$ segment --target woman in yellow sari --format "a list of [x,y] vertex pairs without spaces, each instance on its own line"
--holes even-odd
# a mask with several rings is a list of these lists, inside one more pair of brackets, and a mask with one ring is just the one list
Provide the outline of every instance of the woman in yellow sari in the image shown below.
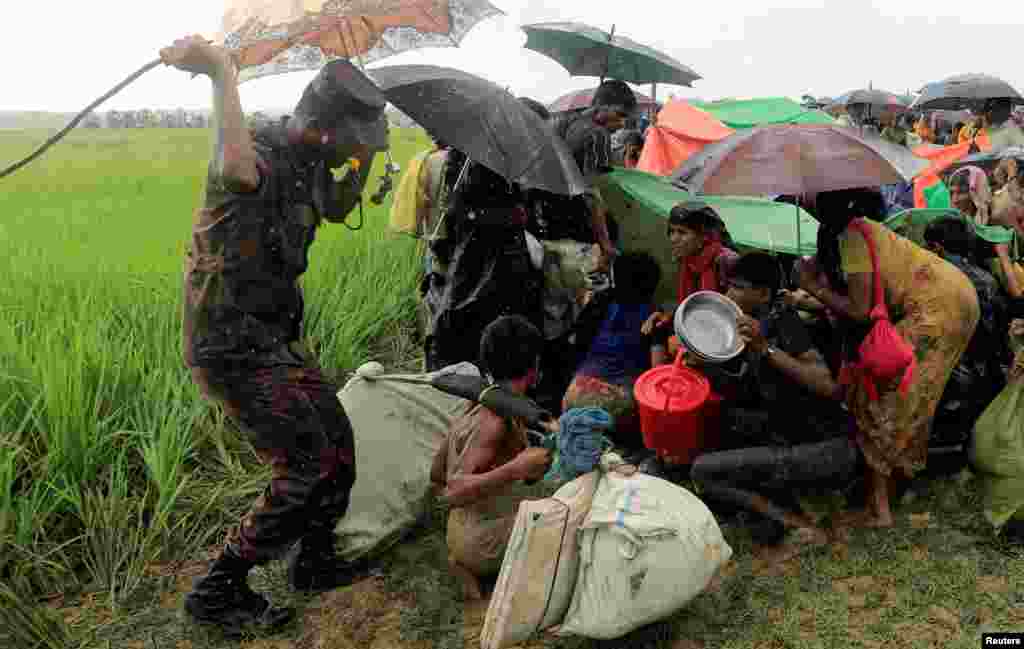
[[857,440],[866,461],[868,477],[867,510],[851,517],[850,523],[883,528],[893,525],[889,496],[892,480],[909,477],[925,467],[931,423],[949,377],[970,342],[980,316],[977,292],[967,277],[955,266],[870,219],[881,216],[884,203],[876,190],[861,189],[819,194],[814,212],[820,223],[817,258],[801,266],[801,287],[823,303],[844,322],[844,357],[855,361],[855,351],[871,326],[873,268],[867,245],[859,231],[849,226],[854,219],[862,217],[872,236],[877,255],[879,274],[891,320],[900,334],[914,349],[917,364],[913,382],[905,394],[899,389],[900,379],[878,384],[877,400],[872,398],[862,381],[850,381],[846,388],[846,402],[857,423]]

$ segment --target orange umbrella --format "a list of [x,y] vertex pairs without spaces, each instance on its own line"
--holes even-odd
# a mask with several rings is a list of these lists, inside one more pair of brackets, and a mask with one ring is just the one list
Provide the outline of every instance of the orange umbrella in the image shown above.
[[643,150],[637,168],[648,173],[664,176],[670,175],[680,164],[712,142],[719,141],[735,132],[707,112],[680,100],[672,100],[658,114],[656,124],[649,128]]
[[404,51],[426,47],[456,47],[472,27],[481,21],[503,13],[487,0],[227,0],[219,41],[232,51],[241,70],[239,81],[291,71],[317,69],[333,58],[357,59],[363,65]]
[[[409,50],[427,47],[457,46],[468,31],[480,21],[503,13],[487,0],[226,0],[221,33],[217,40],[230,50],[239,68],[239,83],[259,77],[294,71],[319,69],[328,61],[339,58],[355,58],[363,64]],[[1,179],[25,166],[62,138],[98,106],[144,74],[163,62],[158,58],[143,66],[83,110],[64,127],[28,156],[0,170]]]

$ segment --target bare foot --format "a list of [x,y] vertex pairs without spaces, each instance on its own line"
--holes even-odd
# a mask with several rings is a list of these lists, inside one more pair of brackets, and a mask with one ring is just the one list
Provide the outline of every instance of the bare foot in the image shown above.
[[891,513],[887,516],[880,516],[871,510],[848,511],[838,515],[833,523],[833,528],[866,529],[891,528],[894,524]]

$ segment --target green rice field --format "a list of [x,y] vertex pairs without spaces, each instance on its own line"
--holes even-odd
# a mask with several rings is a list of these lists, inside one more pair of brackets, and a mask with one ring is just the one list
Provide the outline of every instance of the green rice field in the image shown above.
[[[0,182],[0,395],[0,575],[5,596],[21,593],[45,594],[79,581],[101,586],[114,596],[132,589],[133,562],[140,565],[180,544],[194,544],[204,516],[216,517],[217,497],[200,485],[217,483],[218,471],[245,475],[230,449],[237,439],[222,435],[218,415],[201,401],[181,360],[179,315],[183,254],[194,212],[201,198],[212,135],[206,129],[75,130],[40,159]],[[365,359],[372,348],[413,318],[418,269],[415,242],[386,232],[387,207],[366,203],[365,227],[355,233],[338,224],[323,227],[311,252],[311,269],[303,281],[309,302],[306,335],[326,366],[339,377]],[[30,152],[50,134],[43,131],[0,131],[0,157],[5,164]],[[400,164],[429,143],[418,131],[393,131],[393,155]],[[200,454],[224,459],[197,467]],[[201,495],[215,504],[207,508],[194,500]],[[349,220],[358,226],[358,209]]]
[[[181,600],[231,526],[263,488],[269,475],[217,409],[201,401],[181,361],[179,302],[184,245],[199,201],[211,143],[209,131],[189,129],[76,130],[44,156],[0,184],[0,649],[181,649],[244,647],[255,649],[477,648],[484,607],[462,602],[446,569],[443,508],[419,527],[408,541],[379,559],[354,586],[314,598],[289,593],[280,562],[252,571],[252,586],[299,610],[300,621],[272,638],[231,643],[196,633],[181,619]],[[832,543],[768,561],[758,553],[741,523],[721,522],[735,556],[710,589],[673,617],[617,640],[541,637],[524,645],[528,649],[819,649],[837,647],[974,649],[985,631],[1024,631],[1024,552],[994,534],[981,515],[978,480],[965,470],[954,476],[920,477],[894,506],[894,530],[837,531]],[[321,229],[304,283],[307,295],[307,341],[337,380],[371,357],[397,366],[417,363],[414,327],[419,264],[414,241],[386,232],[388,202],[378,208],[367,203],[365,227],[355,233],[335,224]],[[34,149],[50,132],[0,130],[0,165],[16,160]],[[393,130],[394,159],[401,165],[429,144],[420,132]],[[833,495],[807,504],[824,525],[842,503]]]

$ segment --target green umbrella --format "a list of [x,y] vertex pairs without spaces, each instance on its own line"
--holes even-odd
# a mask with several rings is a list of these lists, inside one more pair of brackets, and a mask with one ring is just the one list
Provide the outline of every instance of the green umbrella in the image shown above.
[[836,120],[820,110],[809,110],[800,104],[786,97],[768,97],[740,100],[730,99],[711,102],[690,102],[695,106],[707,112],[730,128],[740,130],[764,125],[783,124],[835,124]]
[[885,220],[884,224],[893,231],[923,247],[925,246],[924,232],[931,223],[941,219],[952,218],[965,221],[980,239],[995,244],[1014,242],[1014,235],[1013,230],[1000,226],[979,226],[973,220],[965,218],[959,210],[953,208],[939,209],[913,209],[905,210],[893,215]]
[[573,76],[607,77],[635,84],[664,83],[691,87],[692,82],[702,78],[696,72],[666,54],[622,36],[615,35],[613,26],[611,33],[581,23],[569,22],[550,22],[522,26],[528,37],[524,47],[546,55],[561,65]]
[[[632,250],[645,250],[656,258],[667,281],[663,281],[657,297],[664,302],[675,300],[674,278],[679,267],[672,259],[666,233],[666,221],[673,206],[695,196],[676,187],[662,177],[636,170],[616,169],[600,178],[599,187],[610,211],[619,223],[625,247]],[[700,195],[699,199],[715,208],[724,222],[733,241],[741,247],[778,253],[810,255],[815,253],[818,224],[807,212],[790,204],[752,197]],[[801,223],[797,227],[797,213]]]

